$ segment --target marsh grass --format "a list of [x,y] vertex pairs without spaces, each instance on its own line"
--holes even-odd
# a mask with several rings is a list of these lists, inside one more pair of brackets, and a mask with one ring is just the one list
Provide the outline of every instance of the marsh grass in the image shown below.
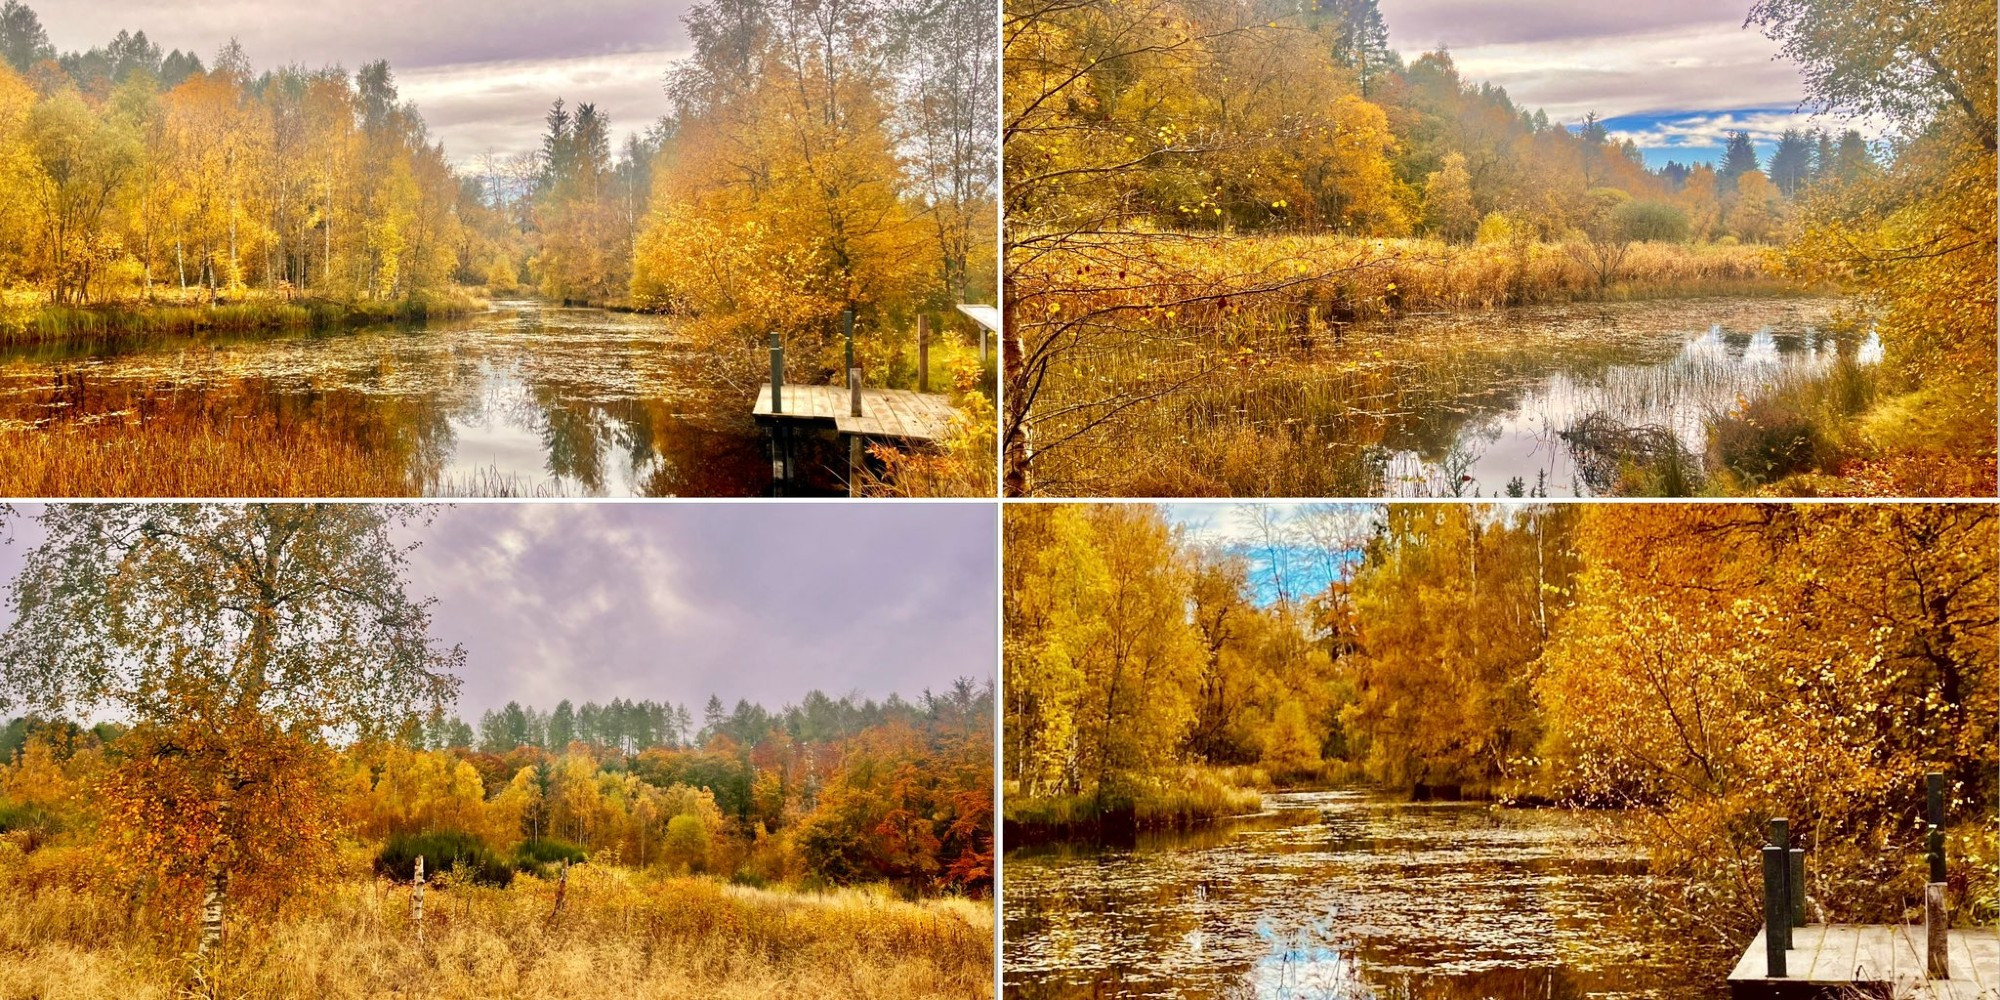
[[1187,830],[1230,817],[1255,813],[1263,807],[1263,793],[1256,787],[1245,787],[1231,782],[1247,782],[1260,787],[1270,787],[1270,774],[1255,768],[1217,768],[1189,765],[1151,775],[1126,779],[1117,787],[1075,795],[1025,796],[1010,787],[1005,798],[1005,819],[1010,835],[1029,841],[1099,836],[1109,829],[1128,828],[1134,831]]
[[169,302],[85,307],[46,305],[16,307],[0,311],[0,343],[24,343],[144,335],[191,335],[211,333],[239,333],[272,330],[320,330],[379,322],[416,322],[466,315],[484,307],[482,302],[459,290],[419,293],[402,299],[341,301],[317,299],[283,300],[259,296],[236,302],[216,304],[177,304]]
[[314,421],[283,424],[270,414],[217,421],[199,414],[171,410],[143,421],[114,420],[0,431],[0,495],[50,497],[386,497],[414,495],[418,491],[400,455],[375,452]]
[[187,934],[159,932],[157,917],[83,887],[27,884],[0,864],[0,997],[157,999],[177,997],[325,998],[339,1000],[393,996],[422,1000],[712,997],[718,1000],[776,997],[956,999],[992,996],[993,918],[990,904],[960,898],[904,903],[883,892],[854,889],[822,894],[760,890],[609,865],[573,866],[560,915],[554,915],[555,883],[524,873],[506,890],[445,881],[427,893],[424,942],[415,940],[408,885],[353,876],[300,899],[273,919],[233,921],[219,962],[199,968],[186,956]]
[[[1353,350],[1354,332],[1370,320],[1487,311],[1512,306],[1631,301],[1701,295],[1776,296],[1799,291],[1771,273],[1768,250],[1750,245],[1635,244],[1609,285],[1560,244],[1521,242],[1456,246],[1425,240],[1366,240],[1329,236],[1266,236],[1195,240],[1175,234],[1120,233],[1042,256],[1011,292],[1027,343],[1058,336],[1068,346],[1041,382],[1030,436],[1037,446],[1034,490],[1052,495],[1237,496],[1456,495],[1460,479],[1389,483],[1380,444],[1398,417],[1421,411],[1422,399],[1507,392],[1528,355],[1505,342],[1458,342],[1428,358]],[[1451,442],[1404,427],[1425,455],[1444,454]],[[1602,352],[1607,345],[1586,340],[1563,345],[1568,351]]]

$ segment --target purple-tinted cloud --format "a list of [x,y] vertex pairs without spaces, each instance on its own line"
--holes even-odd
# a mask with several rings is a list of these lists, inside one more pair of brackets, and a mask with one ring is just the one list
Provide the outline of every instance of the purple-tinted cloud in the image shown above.
[[416,103],[454,163],[469,165],[488,149],[503,155],[536,148],[543,113],[555,98],[597,103],[620,133],[641,131],[669,109],[660,81],[669,64],[687,53],[689,45],[681,19],[694,0],[581,0],[567,4],[512,0],[356,0],[313,4],[298,0],[216,0],[195,4],[172,0],[26,0],[36,10],[58,51],[82,50],[108,42],[119,30],[142,31],[164,50],[194,51],[207,64],[232,37],[240,41],[255,70],[294,65],[311,69],[339,65],[351,71],[375,59],[389,59],[403,98]]
[[[420,546],[410,562],[409,585],[413,594],[437,596],[434,631],[445,643],[462,643],[468,653],[458,714],[469,719],[514,699],[548,708],[558,700],[651,699],[687,703],[695,713],[710,694],[778,707],[813,689],[879,698],[942,689],[961,675],[983,680],[997,676],[995,513],[988,504],[570,504],[480,503],[440,509],[428,527],[405,529]],[[0,545],[0,581],[10,581],[39,536],[32,505],[19,508],[11,544]]]

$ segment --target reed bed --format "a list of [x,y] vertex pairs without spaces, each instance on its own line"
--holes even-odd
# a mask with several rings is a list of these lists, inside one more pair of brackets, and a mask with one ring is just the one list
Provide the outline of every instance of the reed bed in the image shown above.
[[46,497],[386,497],[414,495],[420,491],[401,457],[375,452],[315,421],[282,425],[268,415],[214,421],[200,415],[180,416],[171,411],[161,417],[138,421],[105,421],[0,432],[0,495]]
[[417,322],[470,314],[485,305],[465,292],[455,291],[419,293],[402,299],[340,301],[320,299],[286,300],[264,297],[220,304],[181,304],[170,302],[80,307],[50,305],[17,306],[0,311],[0,343],[32,343],[67,339],[253,332],[263,330],[318,330],[381,322]]
[[411,921],[410,886],[352,877],[310,894],[272,917],[234,920],[218,962],[195,963],[181,934],[161,934],[156,916],[83,886],[27,885],[0,865],[0,997],[73,998],[266,997],[556,1000],[590,995],[644,1000],[698,996],[724,999],[787,996],[956,1000],[992,996],[993,915],[990,903],[955,898],[909,902],[863,888],[818,894],[756,889],[611,865],[572,867],[559,911],[555,882],[524,874],[505,890],[444,882],[427,891],[422,942]]

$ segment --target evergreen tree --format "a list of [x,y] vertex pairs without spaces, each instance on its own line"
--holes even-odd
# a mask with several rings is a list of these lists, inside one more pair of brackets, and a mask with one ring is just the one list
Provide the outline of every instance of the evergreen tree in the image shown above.
[[1788,129],[1782,135],[1780,141],[1769,162],[1768,171],[1771,180],[1786,197],[1795,196],[1811,179],[1813,148],[1805,134],[1796,129]]
[[1759,170],[1758,158],[1750,138],[1746,132],[1736,131],[1729,134],[1723,161],[1717,173],[1718,189],[1722,191],[1735,191],[1738,177],[1745,173]]
[[1400,64],[1396,53],[1389,48],[1387,31],[1376,0],[1318,0],[1309,11],[1309,23],[1330,35],[1332,57],[1337,64],[1355,70],[1364,97],[1370,95],[1373,84]]
[[550,715],[548,726],[548,747],[551,751],[560,752],[577,738],[576,723],[574,708],[568,699],[561,700]]
[[38,62],[55,58],[55,52],[37,14],[19,0],[6,0],[5,4],[0,6],[0,55],[18,72],[25,73]]

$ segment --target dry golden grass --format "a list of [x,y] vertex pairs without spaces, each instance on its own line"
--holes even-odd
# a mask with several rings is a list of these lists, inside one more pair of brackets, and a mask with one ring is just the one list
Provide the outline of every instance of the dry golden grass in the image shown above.
[[203,416],[176,417],[171,413],[141,422],[111,421],[0,433],[0,496],[33,497],[262,497],[405,496],[418,492],[400,459],[375,453],[314,422],[296,423],[281,428],[268,416],[213,421]]
[[957,899],[912,903],[857,889],[818,895],[727,886],[708,879],[663,876],[605,864],[573,868],[562,914],[551,921],[555,886],[525,875],[507,890],[459,886],[427,891],[425,941],[419,944],[409,918],[409,887],[350,877],[267,922],[233,921],[220,963],[206,976],[196,976],[185,936],[157,934],[157,919],[141,912],[127,916],[125,900],[0,874],[0,1000],[110,998],[133,1000],[194,996],[282,998],[516,998],[520,1000],[792,997],[958,999],[992,996],[993,914],[989,904]]

